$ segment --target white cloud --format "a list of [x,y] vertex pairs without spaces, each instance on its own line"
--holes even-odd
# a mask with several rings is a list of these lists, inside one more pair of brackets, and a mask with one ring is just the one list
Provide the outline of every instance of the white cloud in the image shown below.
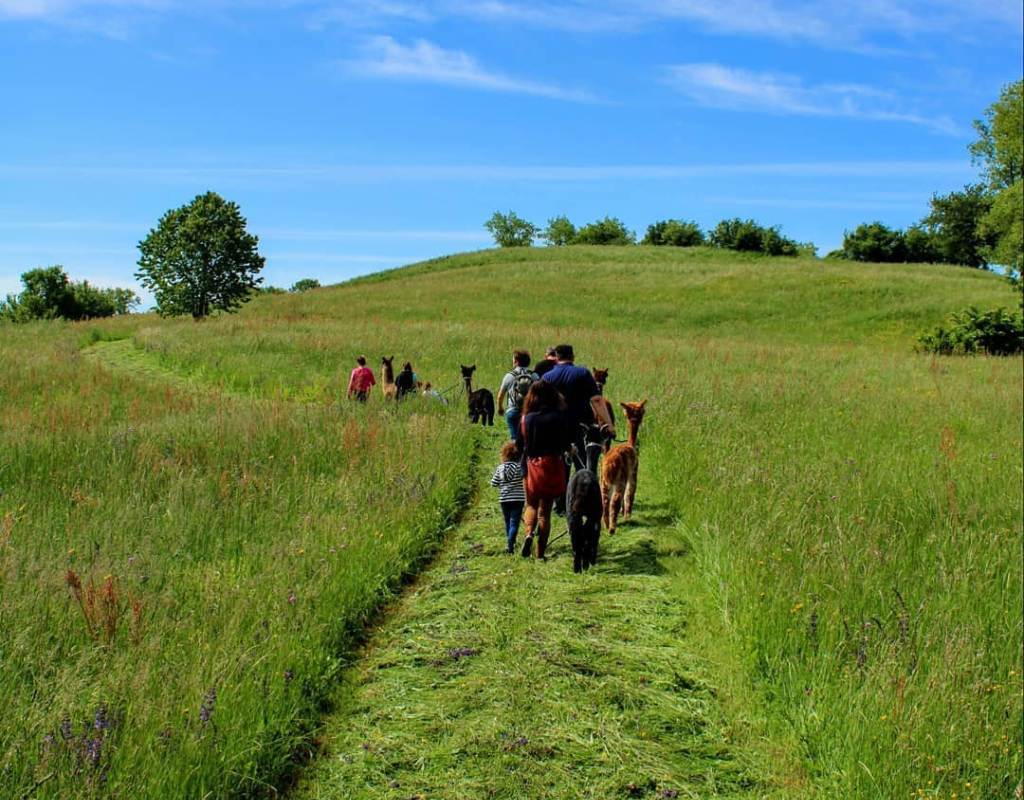
[[946,117],[929,117],[902,109],[902,100],[891,92],[859,84],[821,84],[808,86],[798,77],[784,73],[758,72],[734,68],[714,63],[677,64],[668,68],[668,82],[675,89],[700,105],[736,111],[756,111],[769,113],[840,117],[869,120],[903,122],[924,126],[941,133],[957,134],[957,127]]
[[595,98],[586,92],[513,77],[487,70],[472,56],[462,50],[448,50],[423,39],[418,40],[410,46],[404,46],[389,36],[376,36],[369,40],[360,59],[343,62],[346,68],[352,73],[368,77],[452,85],[489,91],[516,93],[577,102],[594,102]]
[[477,182],[500,181],[513,183],[562,182],[589,182],[611,180],[676,180],[714,176],[742,177],[768,175],[815,178],[844,177],[848,178],[946,176],[966,178],[976,173],[967,159],[951,160],[764,162],[733,163],[580,165],[492,164],[373,165],[311,164],[246,167],[207,167],[147,165],[124,166],[84,165],[0,164],[0,177],[31,180],[138,181],[142,180],[194,186],[212,181],[250,185],[255,183],[340,185],[432,182]]

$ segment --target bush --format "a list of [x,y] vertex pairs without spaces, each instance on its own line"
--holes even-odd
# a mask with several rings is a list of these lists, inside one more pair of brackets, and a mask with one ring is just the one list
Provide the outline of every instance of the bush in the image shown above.
[[614,217],[606,217],[582,227],[576,232],[575,243],[594,245],[630,245],[635,244],[636,238],[634,232],[629,230],[622,221]]
[[567,217],[563,215],[554,217],[548,220],[547,226],[539,236],[551,246],[566,246],[575,243],[577,234],[576,228]]
[[322,287],[320,283],[317,279],[311,278],[305,278],[307,279],[302,279],[293,284],[289,291],[295,293],[306,291]]
[[686,247],[703,245],[705,241],[705,235],[697,223],[689,221],[671,219],[656,222],[648,227],[642,243],[646,245]]
[[900,230],[890,228],[876,220],[875,222],[860,225],[852,232],[844,232],[843,251],[848,260],[866,262],[889,263],[901,263],[907,261],[907,250],[905,234]]
[[132,290],[121,288],[104,289],[92,286],[87,281],[71,282],[63,267],[57,265],[27,271],[20,276],[25,289],[18,295],[8,295],[5,301],[0,302],[0,319],[16,322],[24,322],[40,319],[64,319],[73,321],[111,316],[128,313],[140,301]]
[[485,228],[490,232],[499,247],[526,247],[531,246],[537,234],[537,228],[531,223],[521,218],[513,212],[505,214],[496,211],[485,224]]
[[711,244],[717,247],[747,252],[760,252],[770,255],[795,256],[810,249],[812,255],[816,250],[813,245],[799,245],[794,241],[783,236],[777,226],[765,227],[758,224],[753,220],[744,220],[735,218],[720,221],[709,237]]
[[921,225],[911,225],[904,235],[905,261],[912,263],[938,263],[942,260],[938,244],[934,234]]
[[918,336],[919,350],[946,355],[959,354],[986,353],[992,355],[1013,355],[1024,351],[1024,321],[1021,314],[1012,313],[1003,308],[981,312],[972,306],[962,311],[952,314],[947,326],[941,325],[931,331],[926,331]]

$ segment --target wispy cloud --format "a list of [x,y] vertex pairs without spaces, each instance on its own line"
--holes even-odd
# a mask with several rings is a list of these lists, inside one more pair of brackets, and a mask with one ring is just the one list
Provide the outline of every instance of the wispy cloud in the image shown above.
[[338,185],[404,183],[480,182],[501,181],[511,183],[563,182],[592,182],[614,180],[654,181],[709,177],[748,177],[768,175],[815,178],[845,177],[852,178],[940,176],[964,177],[976,174],[967,159],[954,160],[911,160],[714,163],[678,164],[574,165],[494,164],[372,165],[312,164],[219,167],[140,165],[62,165],[0,164],[0,177],[39,181],[151,181],[194,186],[214,182],[236,183],[305,184],[309,183]]
[[748,71],[713,63],[677,64],[668,68],[668,82],[675,89],[700,105],[730,110],[849,118],[880,121],[901,122],[924,126],[938,132],[955,135],[960,131],[947,116],[929,117],[903,109],[901,99],[889,91],[854,83],[806,85],[799,77],[782,73]]
[[446,49],[421,38],[408,47],[389,36],[375,36],[368,41],[360,58],[343,62],[344,67],[351,73],[367,77],[451,85],[488,91],[524,94],[576,102],[594,102],[596,98],[587,92],[510,76],[485,69],[474,57],[463,51]]

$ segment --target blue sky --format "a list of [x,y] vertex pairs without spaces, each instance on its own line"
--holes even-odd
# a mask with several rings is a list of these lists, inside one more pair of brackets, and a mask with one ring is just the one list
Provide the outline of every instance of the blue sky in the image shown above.
[[709,226],[728,216],[751,217],[826,251],[840,245],[843,230],[874,219],[902,227],[926,214],[930,194],[958,188],[977,176],[966,152],[974,120],[1022,70],[1022,14],[1019,2],[717,0],[602,0],[590,3],[518,0],[363,1],[0,0],[0,293],[18,290],[20,273],[34,266],[62,263],[72,276],[105,285],[134,285],[136,245],[163,212],[211,189],[239,203],[267,258],[266,282],[286,286],[305,276],[329,282],[439,254],[488,246],[482,224],[495,209],[512,210],[539,224],[563,212],[578,223],[614,214],[640,233],[653,220],[677,216]]

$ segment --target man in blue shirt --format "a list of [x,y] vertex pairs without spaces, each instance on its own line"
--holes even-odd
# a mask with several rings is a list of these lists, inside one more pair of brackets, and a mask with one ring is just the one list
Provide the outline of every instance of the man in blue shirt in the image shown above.
[[[557,364],[541,377],[541,381],[549,383],[556,386],[566,400],[568,418],[572,440],[580,457],[586,453],[582,425],[593,422],[593,414],[590,402],[592,397],[601,393],[589,369],[575,365],[573,347],[568,344],[559,344],[555,349]],[[565,499],[563,495],[555,504],[556,513],[564,514]],[[571,473],[572,463],[566,466],[567,473]]]

